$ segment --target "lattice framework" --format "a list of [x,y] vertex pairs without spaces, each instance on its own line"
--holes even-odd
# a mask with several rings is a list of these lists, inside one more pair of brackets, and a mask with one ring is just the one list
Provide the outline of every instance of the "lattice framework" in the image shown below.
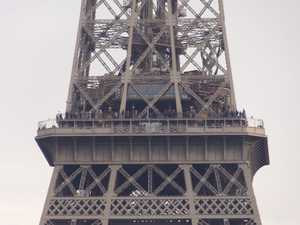
[[[158,116],[162,115],[161,103],[168,93],[173,93],[172,96],[178,115],[182,114],[186,107],[184,101],[187,96],[197,109],[199,114],[208,111],[221,111],[226,108],[235,109],[235,104],[225,31],[222,1],[212,0],[199,0],[200,4],[195,0],[178,0],[177,8],[169,1],[132,0],[123,5],[119,0],[109,1],[98,0],[100,1],[83,1],[83,6],[79,29],[78,38],[70,87],[67,111],[96,111],[110,107],[123,114],[130,105],[135,104],[140,109],[139,117],[144,117],[149,109]],[[158,93],[154,96],[150,96],[145,93],[145,87],[153,82],[157,83]],[[94,74],[92,68],[97,62],[99,71]],[[132,95],[137,96],[138,102],[133,103],[131,99]],[[160,66],[155,67],[151,57],[155,59]],[[149,15],[145,15],[146,7],[150,7]],[[186,17],[179,16],[185,11]],[[144,30],[151,29],[150,33]],[[205,87],[201,84],[205,82]]]
[[[217,128],[219,122],[223,121],[221,128],[226,127],[226,120],[218,117],[227,113],[239,114],[236,107],[224,19],[223,0],[125,0],[82,0],[82,6],[65,117],[58,115],[57,128],[52,127],[54,132],[39,142],[43,152],[55,167],[40,225],[175,225],[261,225],[253,190],[251,184],[254,173],[262,166],[267,164],[266,139],[252,136],[242,129],[248,126],[246,118],[237,118],[240,130],[236,132],[233,127],[236,121],[232,120],[232,133]],[[160,129],[154,135],[165,135],[166,139],[159,139],[161,143],[151,144],[151,133],[145,131],[146,126],[153,125],[148,121],[157,119]],[[192,132],[200,143],[190,145],[187,129],[197,124],[206,123],[202,128]],[[129,146],[126,150],[130,160],[121,162],[125,157],[121,136],[128,133]],[[140,149],[132,147],[132,139],[135,135],[142,137],[146,143]],[[204,134],[208,119],[212,114],[214,127],[208,127],[214,132]],[[186,126],[181,128],[178,121],[181,117],[196,118],[195,122],[186,120]],[[132,157],[133,150],[137,153],[142,152],[148,154],[144,159]],[[177,142],[169,142],[177,136],[186,140],[176,149]],[[100,133],[105,129],[106,123],[111,123],[112,133]],[[226,140],[235,139],[235,144],[227,145]],[[186,155],[185,161],[175,160],[180,158],[182,153]],[[207,142],[211,133],[215,143]],[[95,123],[104,129],[94,129]],[[175,113],[168,117],[168,110]],[[189,148],[193,148],[194,160]],[[127,118],[127,127],[122,124]],[[230,155],[230,160],[226,158],[226,154]],[[172,159],[172,163],[164,159]],[[57,129],[62,133],[55,133]],[[100,144],[96,140],[103,140]]]
[[[244,224],[236,221],[253,221],[256,217],[256,205],[251,193],[252,187],[245,181],[250,168],[242,164],[238,165],[232,164],[201,164],[187,165],[165,164],[133,164],[131,165],[109,166],[104,165],[80,166],[69,165],[56,167],[56,175],[53,179],[54,185],[48,196],[49,200],[46,207],[45,221],[50,221],[55,225],[60,225],[57,221],[67,219],[77,224],[82,224],[78,221],[85,220],[100,219],[104,224],[111,220],[117,219],[130,220],[137,218],[149,220],[177,218],[178,219],[187,219],[194,218],[200,223],[216,225],[212,218],[219,218],[215,221],[229,221],[231,225]],[[90,192],[95,185],[100,185],[105,192]],[[62,191],[69,187],[70,192]],[[93,180],[87,178],[90,173]],[[110,177],[104,182],[106,176]]]

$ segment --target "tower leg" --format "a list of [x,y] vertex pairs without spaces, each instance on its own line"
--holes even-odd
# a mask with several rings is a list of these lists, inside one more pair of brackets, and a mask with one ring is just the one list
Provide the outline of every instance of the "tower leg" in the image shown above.
[[116,165],[112,165],[111,167],[110,165],[111,171],[111,173],[109,182],[108,189],[105,195],[106,200],[106,204],[105,213],[104,212],[105,217],[103,220],[103,225],[108,225],[109,223],[109,216],[112,203],[112,196],[113,198],[115,194],[114,189],[116,185],[117,176],[117,172],[120,167],[121,166]]
[[253,207],[255,221],[257,225],[262,225],[261,219],[259,213],[257,205],[257,203],[254,192],[252,183],[253,179],[251,173],[251,169],[249,164],[244,164],[240,166],[243,168],[241,169],[243,169],[247,184],[248,190],[248,194],[251,198],[252,207]]
[[116,177],[114,167],[110,167],[106,165],[65,165],[63,166],[56,166],[51,179],[50,185],[41,220],[39,225],[103,225],[108,219],[107,210],[109,207],[108,201],[112,197],[105,197],[105,193],[112,193],[113,189],[109,188],[111,181],[110,176]]
[[196,164],[190,167],[193,191],[195,195],[194,200],[195,214],[199,225],[230,225],[234,224],[243,225],[261,225],[256,203],[252,187],[252,179],[250,167],[244,163],[242,164]]
[[188,197],[189,201],[190,209],[191,219],[192,225],[196,225],[198,224],[198,220],[196,217],[194,202],[195,192],[194,194],[193,188],[191,174],[191,169],[192,165],[182,165],[181,168],[183,168],[184,173],[184,177],[186,185],[186,191],[185,195]]
[[39,225],[48,225],[47,222],[47,206],[49,205],[51,197],[53,196],[55,186],[55,182],[57,179],[59,172],[61,169],[61,167],[55,167],[53,171],[49,186],[47,195],[45,203],[42,214]]

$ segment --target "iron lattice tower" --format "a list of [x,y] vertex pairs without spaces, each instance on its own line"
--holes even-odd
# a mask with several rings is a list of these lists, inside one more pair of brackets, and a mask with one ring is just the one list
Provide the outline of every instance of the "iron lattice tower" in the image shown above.
[[66,113],[57,115],[56,120],[41,122],[36,139],[48,162],[54,169],[40,225],[158,225],[184,224],[191,225],[261,225],[256,203],[251,183],[254,175],[259,168],[269,163],[267,141],[262,122],[246,118],[245,112],[237,112],[228,52],[224,20],[223,0],[130,0],[122,2],[118,0],[82,0],[82,5],[73,67],[69,90]]

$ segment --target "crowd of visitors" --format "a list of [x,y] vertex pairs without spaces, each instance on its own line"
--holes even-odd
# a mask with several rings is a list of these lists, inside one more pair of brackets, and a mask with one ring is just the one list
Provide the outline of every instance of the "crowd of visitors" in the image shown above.
[[109,119],[107,120],[114,119],[149,119],[178,118],[183,119],[181,118],[191,119],[196,118],[203,119],[207,119],[226,118],[230,119],[234,118],[241,119],[246,119],[246,113],[244,109],[241,111],[224,111],[219,113],[211,112],[199,114],[194,106],[190,106],[188,110],[183,113],[183,115],[179,115],[174,108],[165,109],[161,115],[157,115],[157,114],[149,110],[141,116],[140,115],[141,112],[136,109],[133,105],[130,110],[126,110],[123,114],[113,110],[111,106],[106,109],[101,111],[101,109],[96,112],[92,111],[93,112],[77,112],[73,113],[71,112],[67,112],[63,115],[60,111],[56,116],[56,121],[69,120],[94,120]]

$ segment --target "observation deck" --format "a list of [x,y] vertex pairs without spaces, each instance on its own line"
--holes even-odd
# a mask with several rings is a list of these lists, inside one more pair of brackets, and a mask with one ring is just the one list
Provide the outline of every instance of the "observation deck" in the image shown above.
[[252,161],[253,169],[253,174],[261,167],[269,163],[267,140],[265,133],[263,121],[257,119],[240,117],[222,118],[219,117],[203,119],[197,118],[151,118],[147,119],[131,118],[110,118],[104,117],[100,119],[93,117],[72,118],[69,116],[59,116],[55,119],[50,119],[39,123],[36,140],[50,165],[78,164],[135,163],[172,163],[176,162],[191,163],[199,162],[208,163],[228,162],[229,163]]
[[130,135],[135,136],[153,136],[157,135],[161,136],[165,135],[170,136],[217,135],[248,135],[261,137],[265,137],[264,125],[262,120],[250,118],[213,118],[209,119],[183,118],[169,118],[167,119],[86,119],[51,119],[39,122],[37,139],[54,136],[122,136],[126,136]]

